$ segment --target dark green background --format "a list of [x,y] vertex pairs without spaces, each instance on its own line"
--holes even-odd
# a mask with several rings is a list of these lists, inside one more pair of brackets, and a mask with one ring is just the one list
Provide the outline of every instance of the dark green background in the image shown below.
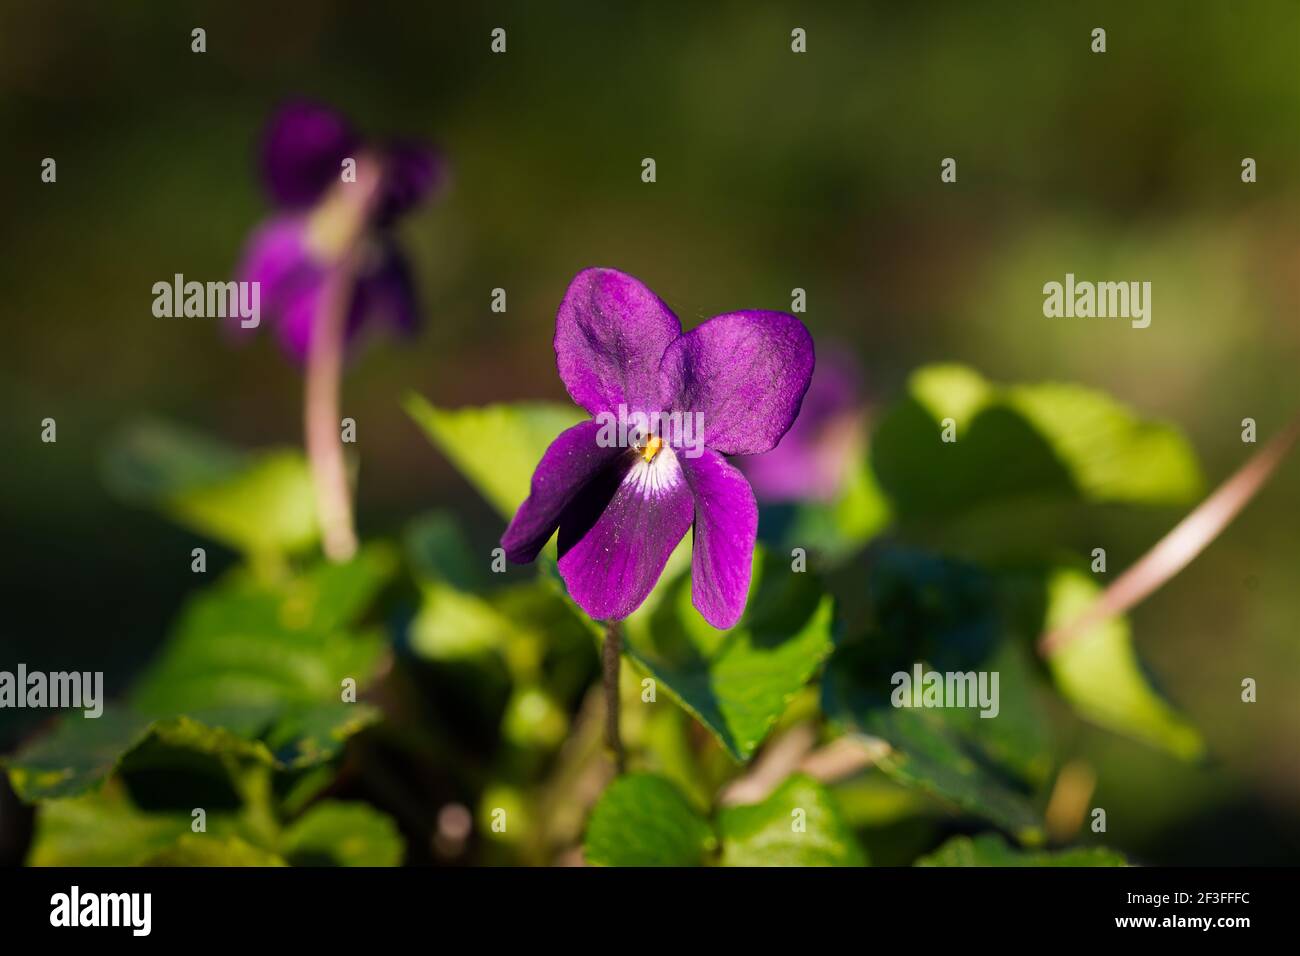
[[[111,688],[126,687],[192,587],[188,536],[107,496],[99,456],[117,426],[145,415],[188,423],[247,446],[298,441],[301,379],[265,335],[253,348],[230,350],[212,320],[154,319],[150,286],[179,272],[203,280],[227,276],[249,231],[268,210],[251,162],[261,124],[282,97],[305,94],[342,106],[366,131],[432,140],[454,165],[451,190],[400,227],[419,280],[425,328],[410,348],[377,344],[351,370],[343,407],[360,425],[362,533],[394,533],[408,516],[436,505],[456,509],[484,549],[501,533],[500,522],[420,436],[398,404],[408,387],[443,405],[564,396],[549,351],[555,308],[572,274],[588,265],[616,266],[641,277],[691,323],[741,307],[787,308],[793,286],[808,290],[807,322],[821,342],[842,341],[862,359],[870,398],[885,402],[917,363],[965,360],[998,381],[1064,379],[1092,385],[1187,430],[1213,483],[1243,460],[1239,421],[1254,416],[1265,439],[1300,407],[1300,5],[1290,2],[845,4],[552,4],[8,2],[0,11],[0,152],[4,185],[0,235],[0,438],[5,580],[0,667],[104,669]],[[1207,734],[1215,762],[1197,769],[1100,732],[1090,732],[1115,845],[1163,861],[1269,862],[1300,855],[1300,519],[1300,465],[1293,461],[1210,552],[1133,614],[1137,644],[1169,694]],[[1044,319],[1041,285],[1070,271],[1082,278],[1152,280],[1153,324],[1140,332],[1119,321]],[[1085,534],[1063,528],[1061,544],[1086,552],[1100,534],[1121,568],[1179,517],[1108,512]],[[30,714],[1,713],[0,749],[10,749]],[[1259,704],[1238,703],[1241,677],[1259,681]],[[507,28],[508,54],[489,55],[489,30]],[[939,161],[957,157],[959,182],[940,184]],[[57,185],[38,181],[42,157],[58,159]],[[58,420],[58,444],[39,443],[40,419]],[[1259,183],[1240,183],[1241,157],[1258,160]],[[808,30],[808,54],[789,52],[793,26]],[[1092,27],[1108,29],[1108,53],[1089,52]],[[490,313],[490,291],[507,288],[509,313]],[[208,53],[190,53],[192,27],[207,29]],[[639,181],[644,156],[657,159],[658,183]]]

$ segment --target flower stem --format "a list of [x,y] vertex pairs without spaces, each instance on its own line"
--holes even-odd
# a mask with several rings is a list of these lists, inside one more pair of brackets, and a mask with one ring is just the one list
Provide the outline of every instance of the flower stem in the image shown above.
[[619,680],[621,660],[621,634],[618,622],[608,622],[602,649],[602,663],[605,704],[606,736],[607,744],[614,756],[616,771],[619,775],[625,772],[625,755],[619,730],[620,700]]
[[366,156],[357,168],[356,182],[336,184],[317,215],[336,227],[330,238],[333,264],[327,273],[309,339],[305,376],[304,419],[305,444],[316,497],[316,508],[324,553],[332,562],[348,561],[357,551],[352,504],[341,433],[340,398],[348,313],[355,294],[364,236],[379,194],[380,170],[377,162]]
[[304,422],[306,447],[315,491],[317,515],[321,531],[323,551],[330,560],[338,562],[349,560],[356,551],[357,545],[341,435],[340,402],[345,320],[354,285],[352,271],[345,260],[329,276],[310,339],[305,379]]
[[1101,596],[1078,617],[1041,637],[1038,646],[1041,656],[1050,656],[1107,619],[1120,615],[1144,599],[1187,566],[1226,528],[1263,487],[1300,438],[1300,415],[1297,415],[1269,444],[1262,448],[1103,592]]

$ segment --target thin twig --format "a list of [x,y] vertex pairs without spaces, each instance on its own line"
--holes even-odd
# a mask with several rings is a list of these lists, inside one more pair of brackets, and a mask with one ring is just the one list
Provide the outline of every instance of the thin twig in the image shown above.
[[861,735],[837,739],[809,754],[801,761],[799,769],[823,783],[832,783],[848,778],[874,765],[891,753],[891,746],[882,739]]
[[1222,532],[1267,482],[1300,437],[1300,416],[1296,416],[1274,439],[1255,454],[1131,567],[1112,583],[1086,611],[1065,625],[1042,636],[1037,647],[1041,655],[1050,656],[1101,622],[1123,613],[1144,599],[1187,566]]
[[821,782],[831,784],[851,777],[875,764],[888,755],[891,749],[888,743],[878,738],[858,735],[840,737],[815,750],[816,732],[811,722],[795,726],[769,744],[748,772],[728,785],[719,798],[719,802],[723,807],[761,802],[792,773],[798,771],[809,775]]
[[747,773],[733,780],[723,791],[719,797],[719,803],[724,806],[740,805],[760,802],[794,771],[816,743],[816,730],[810,721],[795,725],[766,745]]
[[619,682],[621,659],[621,634],[618,622],[609,622],[607,626],[602,651],[603,675],[607,744],[614,755],[616,771],[619,775],[625,772],[625,755],[619,728],[620,693]]

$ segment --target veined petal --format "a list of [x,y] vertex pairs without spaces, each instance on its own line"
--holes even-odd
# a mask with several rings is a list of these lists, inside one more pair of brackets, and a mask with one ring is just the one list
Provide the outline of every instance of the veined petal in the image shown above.
[[268,189],[277,204],[293,208],[304,207],[315,201],[342,172],[341,163],[344,158],[355,155],[361,140],[341,113],[315,103],[297,101],[283,105],[268,124],[262,150],[262,166]]
[[616,412],[622,403],[631,411],[655,409],[659,396],[659,367],[666,348],[682,334],[679,321],[667,306],[639,280],[613,269],[595,268],[580,272],[571,283],[558,310],[554,345],[560,377],[573,400],[591,413]]
[[692,561],[692,603],[709,624],[721,629],[733,627],[744,613],[749,589],[758,522],[758,512],[754,494],[744,476],[718,453],[707,448],[699,458],[683,460],[683,470],[694,497],[695,508]]
[[624,459],[574,501],[561,520],[559,535],[559,569],[573,599],[594,620],[622,620],[638,608],[656,584],[670,555],[690,526],[694,513],[692,494],[676,455],[667,446],[648,462],[635,451],[620,450]]
[[814,349],[811,335],[797,318],[784,313],[765,311],[743,311],[716,316],[676,340],[665,351],[661,367],[661,398],[665,408],[703,415],[705,445],[727,454],[758,454],[772,449],[793,423],[811,378],[814,362]]
[[613,467],[615,460],[626,453],[625,449],[600,447],[596,441],[600,427],[595,421],[584,421],[562,432],[547,449],[533,474],[529,496],[519,508],[502,538],[502,545],[509,560],[516,563],[528,563],[534,559],[559,526],[565,510],[601,473]]

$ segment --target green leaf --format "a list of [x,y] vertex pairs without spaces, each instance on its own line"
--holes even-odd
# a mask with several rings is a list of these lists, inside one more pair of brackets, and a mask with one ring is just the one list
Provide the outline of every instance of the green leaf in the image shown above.
[[119,866],[154,865],[201,866],[281,866],[285,863],[273,854],[254,845],[242,819],[231,812],[209,811],[205,817],[206,833],[192,833],[193,817],[189,811],[143,811],[129,798],[124,787],[115,783],[95,793],[43,803],[38,811],[35,831],[27,862],[33,866]]
[[1117,852],[1103,848],[1076,848],[1058,851],[1023,851],[1010,846],[997,834],[981,834],[974,837],[958,836],[947,841],[933,853],[918,860],[915,865],[929,867],[1118,867],[1128,865],[1124,857]]
[[690,574],[680,574],[626,621],[625,652],[692,715],[706,726],[737,761],[749,759],[793,697],[811,680],[833,647],[833,601],[822,590],[815,573],[793,571],[787,559],[757,549],[747,611],[735,628],[721,632],[706,623],[691,603]]
[[[949,515],[992,503],[1037,498],[1067,501],[1178,504],[1194,499],[1203,484],[1191,447],[1173,426],[1140,420],[1132,411],[1102,393],[1079,386],[1053,383],[996,387],[963,365],[934,365],[920,369],[910,378],[907,396],[890,408],[879,423],[872,443],[872,460],[881,484],[903,518]],[[941,437],[943,420],[953,419],[957,440],[945,443]]]
[[409,394],[405,403],[406,410],[436,446],[503,517],[509,520],[529,493],[532,474],[546,449],[561,432],[588,417],[577,407],[543,403],[528,403],[464,408],[456,410],[438,409],[416,394]]
[[222,726],[217,712],[204,715],[210,723],[185,715],[153,719],[121,709],[107,708],[99,719],[64,718],[53,731],[4,761],[14,790],[26,803],[82,795],[96,788],[144,748],[157,744],[169,748],[283,770],[305,768],[333,758],[348,737],[379,719],[379,712],[368,704],[338,704],[286,709],[278,714],[256,709],[226,711],[226,722],[235,728]]
[[[590,637],[583,622],[549,580],[531,580],[488,588],[489,582],[464,570],[467,565],[483,566],[465,555],[460,533],[451,519],[439,515],[420,520],[407,533],[408,550],[415,566],[421,594],[420,607],[406,631],[410,649],[419,656],[435,662],[465,661],[493,656],[501,658],[516,685],[527,686],[537,683],[544,657],[567,648],[588,649]],[[548,559],[542,558],[542,566],[549,566]]]
[[378,719],[378,711],[368,704],[342,701],[343,679],[352,677],[360,690],[372,680],[385,644],[381,635],[350,631],[394,568],[395,558],[386,548],[368,548],[346,565],[321,564],[300,577],[278,584],[266,584],[241,569],[197,596],[184,609],[178,627],[156,663],[146,673],[124,707],[107,707],[100,719],[66,718],[50,733],[5,761],[14,790],[27,801],[76,795],[93,789],[147,743],[281,769],[301,769],[332,759],[349,737]]
[[114,790],[47,802],[40,807],[27,864],[33,866],[135,866],[175,842],[181,835],[191,831],[191,816],[183,813],[145,813],[135,808],[118,787]]
[[281,852],[295,866],[352,866],[393,867],[401,864],[404,852],[404,847],[400,832],[391,818],[366,804],[357,802],[324,801],[314,805],[285,831],[282,838]]
[[408,526],[403,536],[404,549],[414,574],[419,581],[449,584],[460,591],[470,591],[487,584],[486,561],[476,560],[462,531],[454,516],[444,512],[432,512],[414,519]]
[[382,635],[348,630],[394,570],[396,560],[389,549],[369,547],[347,564],[322,564],[283,585],[268,585],[240,570],[188,602],[179,623],[160,658],[136,686],[131,702],[138,711],[154,714],[199,713],[339,701],[344,678],[353,678],[361,688],[370,681],[384,645]]
[[145,423],[128,428],[111,446],[104,461],[108,486],[128,501],[157,508],[185,527],[251,555],[303,551],[316,542],[318,533],[314,509],[315,498],[307,463],[299,451],[288,449],[246,454],[201,436],[163,424]]
[[26,802],[80,794],[91,788],[115,770],[122,756],[144,738],[150,723],[148,719],[106,706],[100,718],[68,717],[60,720],[51,732],[34,740],[15,754],[3,759],[12,786],[16,794]]
[[158,867],[282,867],[287,865],[283,859],[272,853],[256,847],[236,836],[220,837],[189,833],[183,835],[173,844],[160,850],[143,861],[143,865]]
[[409,634],[411,650],[423,658],[438,661],[457,660],[502,651],[521,630],[489,600],[444,584],[430,583],[423,587],[420,608],[410,625]]
[[289,770],[304,769],[334,760],[350,737],[381,721],[379,709],[365,702],[348,703],[336,700],[320,703],[286,707],[261,738],[272,754],[275,768]]
[[239,759],[270,762],[271,756],[264,746],[222,729],[207,727],[187,717],[179,717],[158,721],[121,709],[109,707],[96,720],[65,716],[48,735],[38,738],[22,750],[4,761],[15,792],[27,802],[79,795],[93,789],[118,768],[127,755],[155,736],[172,745],[189,748],[201,753],[228,754]]
[[886,740],[892,747],[891,753],[879,761],[879,766],[891,779],[944,800],[966,812],[989,820],[1030,841],[1041,839],[1040,819],[1031,802],[1027,787],[995,763],[981,747],[977,738],[950,725],[945,719],[947,714],[929,710],[876,711],[861,729],[868,734]]
[[717,826],[722,848],[721,864],[730,866],[866,866],[865,855],[844,822],[832,796],[821,784],[806,775],[796,774],[788,779],[766,799],[759,804],[725,808],[717,816]]
[[1141,421],[1133,411],[1104,393],[1073,384],[1044,383],[1008,387],[1001,393],[1001,402],[1021,415],[1048,442],[1057,458],[1065,464],[1078,494],[1083,500],[1148,504],[1181,504],[1194,500],[1203,490],[1203,480],[1194,452],[1179,430],[1170,424]]
[[717,844],[709,825],[672,783],[654,774],[636,773],[617,778],[606,789],[593,809],[587,826],[584,848],[587,862],[594,865],[619,866],[699,866]]
[[[828,716],[848,732],[886,741],[892,750],[878,764],[895,781],[920,790],[1032,840],[1040,838],[1040,821],[1032,799],[1051,771],[1052,755],[1024,648],[1008,632],[994,578],[971,566],[910,551],[882,551],[874,556],[866,587],[871,620],[844,641],[830,661],[823,683],[823,709]],[[993,675],[997,674],[996,714],[976,701],[943,709],[895,706],[894,692],[903,686],[899,673],[914,687],[917,665],[923,673],[960,674],[985,675],[985,689],[991,693]]]
[[[1080,715],[1098,725],[1164,749],[1184,759],[1195,759],[1205,752],[1200,734],[1152,689],[1134,649],[1129,625],[1125,617],[1114,617],[1079,635],[1048,658],[1048,667],[1060,691]],[[1044,631],[1063,626],[1083,613],[1099,596],[1102,588],[1086,573],[1070,568],[1057,568],[1047,578],[1046,616]]]

